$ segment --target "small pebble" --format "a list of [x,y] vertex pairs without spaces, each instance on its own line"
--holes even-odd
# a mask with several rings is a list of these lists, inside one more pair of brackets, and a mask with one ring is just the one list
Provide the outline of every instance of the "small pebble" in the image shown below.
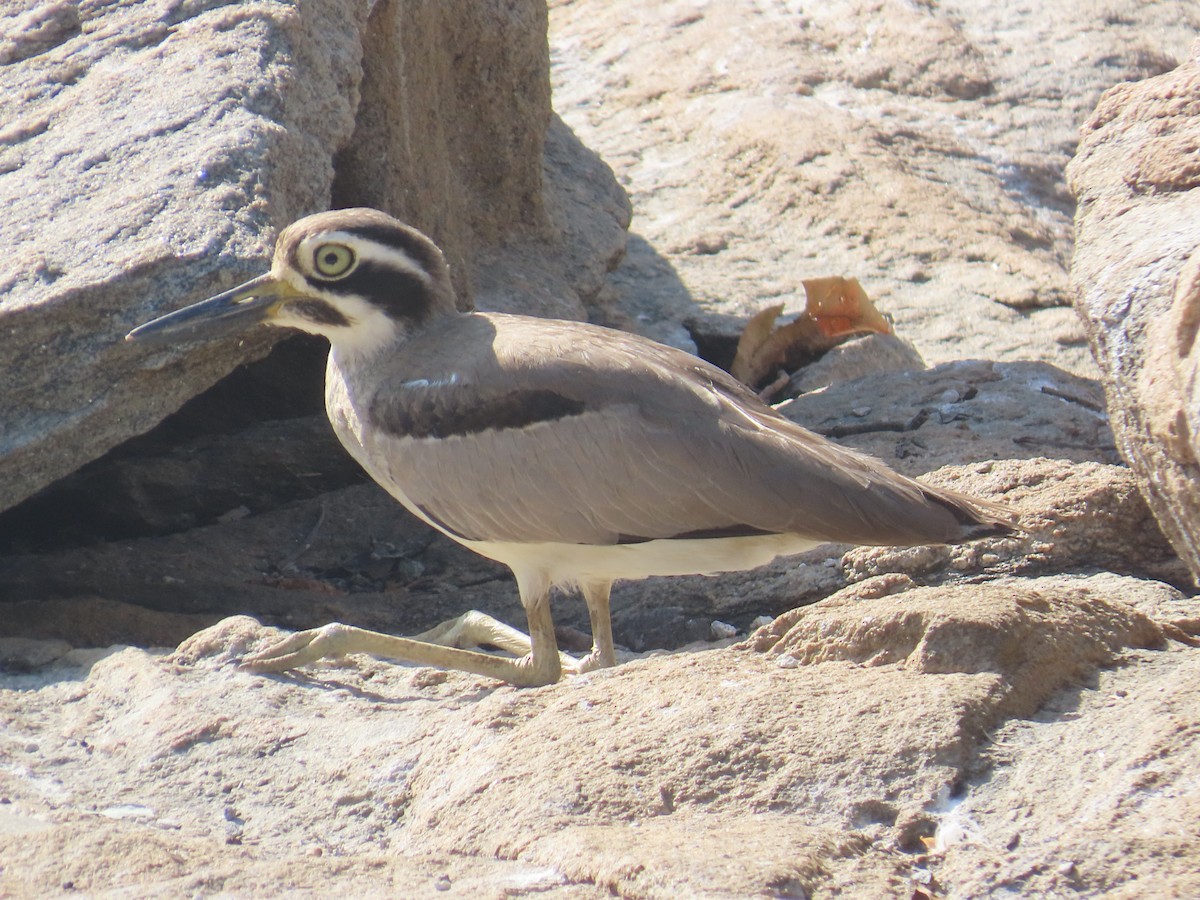
[[737,633],[738,629],[733,625],[715,619],[710,626],[710,630],[712,635],[715,640],[720,640],[734,637]]
[[726,236],[719,234],[708,234],[699,237],[694,241],[691,248],[691,252],[696,255],[714,255],[719,253],[728,248],[728,240]]
[[443,874],[435,881],[435,889],[439,891],[448,891],[451,887],[451,880],[447,875]]
[[799,661],[794,657],[789,654],[784,654],[777,658],[777,666],[781,668],[788,669],[797,668],[799,665]]

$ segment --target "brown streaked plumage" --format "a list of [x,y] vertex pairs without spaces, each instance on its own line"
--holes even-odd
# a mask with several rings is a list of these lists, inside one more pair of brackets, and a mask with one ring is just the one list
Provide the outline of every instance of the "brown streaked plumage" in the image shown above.
[[[425,236],[377,211],[360,209],[310,215],[280,234],[271,273],[232,291],[134,329],[129,340],[206,334],[213,326],[262,321],[323,334],[331,340],[326,397],[330,421],[343,444],[373,478],[416,515],[466,546],[511,567],[529,617],[529,638],[474,611],[412,640],[335,625],[294,635],[245,662],[257,671],[278,671],[341,652],[359,651],[490,675],[523,685],[557,681],[563,666],[575,671],[615,664],[607,595],[614,579],[746,569],[827,542],[892,545],[958,542],[1010,530],[1012,517],[1000,507],[902,477],[876,460],[837,446],[782,417],[729,375],[696,357],[636,336],[575,322],[480,312],[459,313],[441,253]],[[561,658],[554,639],[548,594],[555,585],[579,586],[590,611],[595,648],[582,662]],[[509,660],[461,648],[494,644],[520,656]]]

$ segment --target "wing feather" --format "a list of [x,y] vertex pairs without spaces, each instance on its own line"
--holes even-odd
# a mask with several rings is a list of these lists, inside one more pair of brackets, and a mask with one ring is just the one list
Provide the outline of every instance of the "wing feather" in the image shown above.
[[[440,437],[378,427],[368,453],[408,501],[459,536],[474,540],[599,544],[743,529],[851,543],[908,544],[962,539],[966,528],[999,524],[1002,516],[959,495],[931,488],[894,473],[875,460],[840,447],[778,415],[727,374],[690,355],[632,336],[580,324],[478,313],[440,344],[406,346],[398,373],[380,383],[371,407],[378,421],[438,421]],[[428,378],[429,366],[457,359],[451,374]],[[443,423],[469,423],[455,431]]]

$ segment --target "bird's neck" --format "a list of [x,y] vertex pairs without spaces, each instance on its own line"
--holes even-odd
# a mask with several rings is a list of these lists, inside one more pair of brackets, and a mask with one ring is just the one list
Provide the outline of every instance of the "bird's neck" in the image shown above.
[[391,329],[383,331],[375,330],[368,332],[362,329],[354,329],[351,333],[339,335],[330,341],[331,349],[330,358],[342,367],[369,364],[373,359],[390,354],[403,345],[408,336],[399,329]]
[[399,353],[407,342],[422,332],[436,327],[446,319],[456,319],[463,315],[456,310],[436,311],[430,320],[419,322],[393,318],[377,310],[372,310],[370,315],[357,320],[352,328],[337,329],[336,333],[328,334],[331,346],[331,361],[340,366],[354,366],[369,365],[372,361]]

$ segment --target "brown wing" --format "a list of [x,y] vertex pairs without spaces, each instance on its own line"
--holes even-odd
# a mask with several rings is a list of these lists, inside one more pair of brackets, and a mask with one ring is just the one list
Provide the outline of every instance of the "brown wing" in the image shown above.
[[955,541],[1001,526],[1002,516],[962,496],[930,488],[888,470],[881,463],[839,447],[781,417],[725,373],[685,353],[632,336],[580,324],[483,314],[471,317],[471,326],[430,336],[405,352],[405,363],[378,394],[370,415],[379,429],[372,455],[388,461],[388,473],[411,503],[451,532],[473,540],[550,541],[596,544],[710,534],[793,533],[820,540],[873,544],[908,544]]

